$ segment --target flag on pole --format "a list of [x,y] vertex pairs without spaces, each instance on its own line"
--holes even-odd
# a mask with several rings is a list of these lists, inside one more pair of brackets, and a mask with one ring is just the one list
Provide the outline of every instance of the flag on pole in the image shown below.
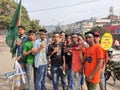
[[17,37],[18,37],[18,26],[20,22],[20,18],[21,6],[21,0],[20,1],[16,10],[12,19],[11,24],[10,22],[10,27],[8,29],[6,37],[6,42],[9,47],[10,47],[12,55],[13,53],[14,55],[14,50],[13,50],[15,46],[15,42]]

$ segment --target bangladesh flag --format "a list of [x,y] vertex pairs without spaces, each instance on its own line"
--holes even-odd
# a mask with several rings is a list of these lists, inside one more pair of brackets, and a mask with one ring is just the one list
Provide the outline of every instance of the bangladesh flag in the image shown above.
[[12,57],[14,53],[15,55],[15,50],[13,50],[15,47],[15,43],[16,39],[18,36],[18,26],[20,22],[19,18],[20,19],[21,2],[21,0],[20,1],[17,8],[15,12],[12,20],[9,27],[8,32],[7,30],[6,41],[7,45],[10,47],[12,55]]

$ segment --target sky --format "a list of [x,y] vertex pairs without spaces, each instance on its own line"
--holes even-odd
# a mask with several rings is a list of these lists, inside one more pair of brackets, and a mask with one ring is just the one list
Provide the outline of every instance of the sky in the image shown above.
[[76,22],[82,20],[86,19],[90,19],[92,17],[99,17],[97,18],[107,17],[109,14],[109,10],[112,5],[113,7],[114,13],[115,15],[119,15],[120,11],[120,5],[119,0],[22,0],[22,5],[27,9],[28,13],[29,16],[31,20],[34,19],[40,20],[40,25],[51,25],[64,24],[68,24]]

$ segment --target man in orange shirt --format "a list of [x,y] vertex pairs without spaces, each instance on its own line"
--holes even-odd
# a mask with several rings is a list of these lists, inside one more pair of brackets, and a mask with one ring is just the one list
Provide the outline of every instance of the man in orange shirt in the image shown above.
[[100,76],[101,72],[100,70],[103,64],[103,60],[104,56],[103,55],[103,51],[100,45],[96,44],[95,45],[94,38],[94,34],[91,32],[87,32],[86,31],[85,36],[86,41],[89,45],[88,49],[87,47],[86,49],[84,57],[85,65],[85,72],[86,82],[88,90],[98,90],[98,85],[100,81]]
[[[105,84],[105,78],[104,73],[106,64],[108,61],[108,56],[107,51],[103,49],[104,60],[101,70],[101,77],[99,85],[100,86],[100,90],[106,90],[106,84],[105,86],[106,82]],[[100,44],[100,33],[98,32],[94,32],[94,38],[95,44]]]

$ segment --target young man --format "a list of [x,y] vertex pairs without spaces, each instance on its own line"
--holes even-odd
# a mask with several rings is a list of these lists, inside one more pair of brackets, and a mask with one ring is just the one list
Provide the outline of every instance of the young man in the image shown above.
[[72,89],[70,90],[75,90],[74,85],[73,77],[72,72],[72,45],[71,36],[70,35],[66,35],[66,43],[64,45],[64,52],[63,59],[65,59],[66,65],[66,69],[65,70],[67,74],[68,80],[68,88]]
[[47,62],[48,64],[46,54],[47,46],[47,42],[46,37],[47,31],[44,29],[40,29],[42,30],[39,30],[40,39],[39,37],[34,43],[32,50],[32,52],[35,56],[35,68],[37,69],[36,72],[35,86],[35,90],[46,90],[46,83],[47,69]]
[[83,47],[82,42],[78,41],[78,37],[77,33],[73,33],[72,38],[73,42],[72,49],[72,70],[74,74],[76,77],[75,76],[76,81],[75,90],[81,90],[81,82],[80,84],[82,77],[83,70],[82,66],[83,68],[82,61],[82,53],[84,52],[82,48]]
[[28,82],[28,90],[32,90],[32,86],[31,88],[32,84],[31,85],[32,81],[31,80],[32,76],[33,72],[32,74],[33,70],[34,59],[34,55],[32,53],[33,44],[36,38],[35,33],[35,31],[33,30],[29,30],[28,35],[29,39],[30,40],[26,42],[23,47],[23,54],[26,58],[26,71]]
[[60,39],[63,44],[65,40],[65,33],[66,32],[62,31],[60,33]]
[[16,60],[18,60],[18,61],[21,65],[23,69],[24,70],[25,70],[25,66],[26,60],[25,56],[23,54],[23,47],[24,43],[28,41],[28,37],[25,33],[25,27],[23,26],[18,26],[18,30],[19,36],[17,39],[16,44],[17,53],[17,57]]
[[61,77],[61,79],[63,90],[66,90],[66,86],[65,79],[63,75],[63,68],[65,68],[65,61],[63,61],[63,44],[61,43],[59,33],[55,32],[57,33],[53,33],[53,43],[49,45],[48,50],[48,56],[50,57],[51,63],[51,69],[52,73],[53,85],[54,90],[58,90],[58,87],[59,77]]
[[[103,49],[104,60],[103,65],[101,69],[101,76],[99,86],[100,84],[100,90],[106,90],[106,86],[104,73],[106,64],[108,60],[108,58],[107,51]],[[98,32],[94,32],[94,38],[95,44],[101,45],[100,44],[100,33]]]
[[98,85],[100,81],[101,69],[101,68],[103,64],[103,60],[104,56],[103,55],[103,51],[100,45],[96,44],[95,44],[94,40],[94,36],[92,32],[86,32],[85,34],[85,38],[87,42],[89,45],[90,46],[86,49],[84,57],[85,63],[85,72],[86,82],[88,90],[98,90]]

